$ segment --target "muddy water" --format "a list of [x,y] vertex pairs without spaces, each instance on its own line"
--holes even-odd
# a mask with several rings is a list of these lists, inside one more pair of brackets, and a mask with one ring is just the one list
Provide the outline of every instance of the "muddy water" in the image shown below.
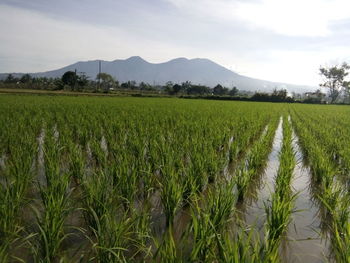
[[257,187],[256,194],[248,198],[239,208],[243,214],[243,219],[247,224],[251,225],[255,225],[258,229],[262,229],[265,222],[265,210],[264,203],[266,203],[270,196],[274,188],[274,183],[277,173],[279,165],[279,153],[281,149],[283,137],[283,132],[282,125],[283,121],[281,117],[280,119],[273,142],[272,150],[268,157],[267,164],[266,168]]
[[103,134],[100,145],[101,147],[101,148],[106,155],[108,155],[108,151],[107,142],[105,137]]
[[312,263],[329,261],[325,258],[329,255],[329,245],[326,240],[321,238],[320,234],[321,230],[321,221],[319,215],[319,209],[318,204],[313,201],[314,200],[312,190],[311,173],[309,167],[303,163],[303,155],[298,143],[298,137],[293,133],[293,146],[296,156],[297,164],[295,168],[292,183],[292,188],[294,193],[298,193],[295,203],[294,213],[292,213],[292,220],[289,226],[287,234],[287,242],[285,242],[284,256],[284,262],[308,262]]

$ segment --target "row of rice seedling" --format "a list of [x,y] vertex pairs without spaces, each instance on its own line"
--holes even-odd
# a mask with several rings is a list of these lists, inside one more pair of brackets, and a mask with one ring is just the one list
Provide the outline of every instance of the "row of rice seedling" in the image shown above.
[[242,159],[238,162],[234,172],[231,176],[222,178],[218,185],[213,185],[201,200],[195,203],[191,209],[191,222],[185,236],[187,240],[192,240],[188,247],[191,247],[188,258],[185,257],[184,262],[211,262],[215,261],[222,262],[260,262],[262,244],[254,228],[250,229],[246,229],[237,218],[235,207],[237,203],[243,200],[249,185],[256,179],[263,169],[266,162],[266,158],[270,151],[272,142],[278,121],[277,114],[270,121],[262,134],[248,147]]
[[[289,135],[285,135],[280,160],[281,164],[276,181],[276,190],[267,206],[267,226],[266,241],[261,241],[252,228],[248,231],[236,221],[234,208],[236,203],[245,199],[266,163],[278,119],[277,111],[283,108],[279,105],[244,103],[141,99],[53,98],[24,96],[20,101],[14,96],[7,96],[0,107],[1,116],[0,123],[11,123],[0,127],[1,162],[0,166],[2,194],[1,209],[4,224],[1,233],[17,233],[0,241],[2,257],[6,260],[17,257],[27,260],[31,248],[36,261],[70,260],[73,254],[73,260],[112,262],[140,262],[144,261],[187,262],[253,262],[278,260],[277,248],[286,227],[279,229],[276,222],[288,222],[292,205],[293,193],[287,190],[288,173],[292,164],[292,153],[284,146]],[[318,116],[309,112],[311,122],[307,124],[307,117],[302,117],[296,104],[292,119],[300,135],[304,150],[308,153],[315,179],[318,183],[325,213],[333,220],[325,220],[332,232],[333,250],[338,261],[347,259],[349,211],[346,205],[348,196],[343,185],[338,184],[337,170],[346,175],[347,152],[344,139],[332,139],[342,134],[331,128],[327,133],[317,127]],[[222,173],[230,162],[235,163],[233,176]],[[180,215],[188,213],[183,229],[178,230]],[[344,121],[329,117],[329,125],[344,125]],[[284,121],[284,134],[290,129],[288,121]],[[340,156],[342,162],[336,162],[332,155]],[[27,239],[29,245],[16,250]],[[305,144],[305,140],[314,143],[315,147]],[[16,105],[15,111],[7,103]],[[20,216],[25,210],[26,216]]]
[[[320,127],[315,125],[307,127],[300,118],[300,114],[295,114],[293,111],[293,123],[295,124],[296,130],[299,136],[302,147],[306,155],[311,167],[314,180],[316,182],[318,194],[318,198],[323,208],[322,214],[322,218],[325,231],[325,235],[330,235],[333,256],[337,262],[349,262],[350,258],[350,253],[349,216],[349,209],[347,205],[349,198],[348,190],[342,186],[338,176],[339,172],[338,162],[334,162],[334,158],[328,154],[327,146],[322,143],[323,137],[315,137],[311,129],[319,129]],[[329,138],[324,137],[324,141],[329,141]]]
[[258,175],[262,172],[266,164],[266,160],[270,151],[276,129],[277,125],[278,125],[277,118],[274,118],[269,124],[266,131],[258,141],[250,148],[245,157],[243,161],[237,167],[235,173],[235,183],[238,194],[238,201],[242,201],[248,190],[250,185],[253,181],[258,179]]
[[30,112],[20,111],[14,112],[10,115],[6,114],[7,110],[2,109],[1,113],[3,117],[0,129],[0,147],[1,151],[0,176],[0,262],[7,262],[15,259],[18,255],[14,253],[15,248],[23,246],[25,242],[30,236],[23,220],[26,212],[24,208],[30,201],[25,197],[30,190],[30,183],[34,175],[33,166],[37,151],[35,134],[38,128],[38,124],[35,119],[28,119],[31,115]]
[[291,214],[293,210],[296,193],[294,195],[291,188],[291,182],[294,168],[296,163],[294,150],[292,146],[292,130],[291,125],[287,118],[284,116],[283,127],[283,136],[282,147],[279,156],[279,166],[275,182],[274,191],[269,202],[265,204],[266,218],[265,228],[264,257],[264,262],[278,262],[280,258],[279,251],[280,245],[291,219]]
[[55,138],[53,129],[46,129],[44,148],[44,176],[43,180],[39,179],[36,183],[40,194],[40,201],[33,208],[36,214],[37,226],[37,234],[32,242],[31,241],[36,261],[51,262],[61,257],[60,252],[60,248],[67,235],[64,229],[65,221],[71,210],[70,203],[70,194],[71,194],[69,173],[63,170],[61,166],[61,162],[64,161],[63,154],[64,147],[58,138]]
[[[19,153],[14,158],[22,163],[26,160],[27,182],[21,174],[18,181],[33,192],[22,191],[18,198],[28,214],[17,225],[21,230],[20,238],[29,240],[27,252],[20,256],[25,261],[31,258],[26,256],[32,248],[35,260],[45,262],[74,259],[85,261],[122,262],[174,259],[198,261],[219,258],[230,260],[235,250],[225,251],[237,241],[250,243],[250,236],[238,230],[230,235],[226,231],[231,221],[232,210],[238,196],[234,195],[235,181],[226,182],[222,174],[229,161],[234,161],[246,152],[250,144],[254,145],[251,151],[249,166],[257,171],[263,166],[265,153],[275,127],[278,106],[271,112],[269,104],[255,104],[241,103],[125,98],[86,98],[21,96],[21,101],[15,96],[0,97],[1,124],[10,121],[13,115],[17,117],[25,112],[26,120],[18,118],[18,122],[11,122],[12,128],[1,134],[1,150],[8,144]],[[190,213],[190,220],[181,232],[188,237],[189,243],[174,238],[174,226],[177,222],[177,215],[187,209]],[[16,175],[12,170],[17,166],[9,161],[12,154],[8,151],[3,151],[7,155],[6,167],[0,171],[9,178]],[[31,142],[27,149],[15,140],[9,141],[11,130]],[[6,255],[15,256],[19,251],[12,251],[6,246]],[[12,191],[8,184],[2,184],[3,189],[8,192]],[[263,138],[259,139],[267,124],[269,128]],[[207,235],[211,237],[208,247],[204,244]],[[35,199],[31,203],[34,209],[29,209],[28,199]],[[15,114],[10,106],[10,102],[16,106]],[[245,257],[254,256],[249,252],[244,252]],[[75,242],[72,249],[67,248]],[[7,200],[16,200],[13,196]],[[162,229],[160,235],[156,229]]]
[[[191,221],[183,235],[180,244],[175,243],[172,235],[172,231],[166,232],[162,244],[160,245],[156,254],[156,258],[161,262],[211,262],[217,260],[220,262],[256,262],[260,260],[261,246],[258,239],[255,234],[253,229],[247,232],[242,226],[235,222],[234,211],[235,204],[242,193],[237,191],[237,181],[238,173],[234,176],[220,178],[219,184],[215,184],[209,187],[208,191],[196,195],[197,198],[191,204],[190,212],[191,214]],[[277,114],[269,124],[268,129],[253,144],[242,161],[245,165],[246,169],[250,169],[252,177],[248,178],[248,182],[262,170],[267,156],[269,152],[277,123]]]
[[332,107],[325,109],[323,107],[319,107],[318,109],[322,115],[322,130],[319,126],[319,114],[316,114],[314,110],[304,106],[302,110],[307,112],[307,115],[299,113],[301,111],[296,111],[295,113],[301,121],[303,121],[310,131],[321,143],[324,150],[336,165],[339,169],[338,177],[347,184],[349,183],[348,174],[350,167],[350,154],[349,147],[346,146],[350,138],[350,130],[347,124],[350,120],[347,108]]
[[161,243],[157,244],[157,250],[154,256],[154,260],[161,262],[259,262],[261,246],[254,230],[255,229],[247,230],[235,222],[235,204],[237,201],[237,195],[234,190],[234,180],[211,186],[207,193],[201,195],[190,207],[190,223],[181,237],[180,242],[175,242],[173,229],[169,228],[165,234]]

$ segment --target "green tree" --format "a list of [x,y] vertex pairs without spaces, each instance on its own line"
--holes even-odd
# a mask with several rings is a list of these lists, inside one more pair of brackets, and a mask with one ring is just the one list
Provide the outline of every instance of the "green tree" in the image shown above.
[[188,88],[187,91],[186,91],[188,95],[191,95],[198,94],[202,95],[210,93],[210,88],[202,85],[190,85],[192,86]]
[[234,96],[238,94],[239,91],[237,87],[234,86],[229,92],[230,97],[231,96]]
[[228,89],[219,84],[215,86],[213,90],[213,94],[216,95],[224,95],[228,93]]
[[96,79],[99,79],[97,80],[101,81],[101,86],[104,92],[107,93],[108,93],[111,88],[115,88],[117,85],[116,86],[116,81],[110,74],[106,73],[98,73]]
[[75,72],[71,71],[69,71],[65,72],[62,76],[61,81],[62,79],[63,84],[69,86],[71,90],[74,90],[75,86],[77,82],[77,76]]
[[272,93],[271,96],[272,100],[275,101],[285,101],[288,95],[288,93],[286,89],[282,89],[278,90],[275,88]]
[[324,83],[320,84],[321,87],[324,87],[328,89],[330,98],[331,98],[331,103],[334,103],[337,99],[339,95],[342,91],[346,91],[345,92],[349,90],[349,82],[345,80],[345,77],[349,74],[348,69],[349,71],[350,67],[347,63],[344,63],[340,66],[324,67],[320,67],[320,73],[324,78]]
[[190,81],[186,81],[182,83],[181,88],[180,90],[176,92],[175,91],[175,88],[174,91],[176,94],[177,93],[180,91],[187,92],[190,88],[191,90],[192,83]]
[[149,91],[153,90],[153,88],[150,84],[143,82],[142,81],[139,85],[139,89],[142,91]]
[[90,78],[84,73],[81,74],[81,75],[77,77],[78,89],[80,90],[86,86],[87,86],[89,82],[88,78]]
[[25,74],[21,77],[20,82],[23,83],[30,83],[32,81],[32,77],[28,74]]
[[173,92],[174,94],[178,94],[183,88],[181,85],[177,84],[176,83],[173,87]]
[[15,83],[19,80],[12,75],[13,74],[8,74],[8,75],[4,82],[7,83]]
[[173,92],[173,85],[174,85],[172,81],[168,81],[167,83],[166,81],[164,88],[165,92],[169,93],[167,94],[172,94]]

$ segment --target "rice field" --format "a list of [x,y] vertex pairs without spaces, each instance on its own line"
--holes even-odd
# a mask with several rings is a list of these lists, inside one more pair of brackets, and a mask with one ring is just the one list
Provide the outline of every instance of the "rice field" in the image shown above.
[[0,95],[0,262],[247,262],[350,262],[349,181],[350,161],[350,108],[342,106],[213,101],[158,98],[124,98],[17,95]]

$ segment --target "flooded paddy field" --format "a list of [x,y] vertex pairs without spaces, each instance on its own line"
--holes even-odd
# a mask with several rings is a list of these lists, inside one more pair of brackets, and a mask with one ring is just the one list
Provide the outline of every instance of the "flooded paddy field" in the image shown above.
[[114,98],[26,96],[0,95],[0,262],[348,262],[350,253],[348,174],[350,163],[349,141],[350,137],[350,111],[347,107],[265,103],[143,98]]

